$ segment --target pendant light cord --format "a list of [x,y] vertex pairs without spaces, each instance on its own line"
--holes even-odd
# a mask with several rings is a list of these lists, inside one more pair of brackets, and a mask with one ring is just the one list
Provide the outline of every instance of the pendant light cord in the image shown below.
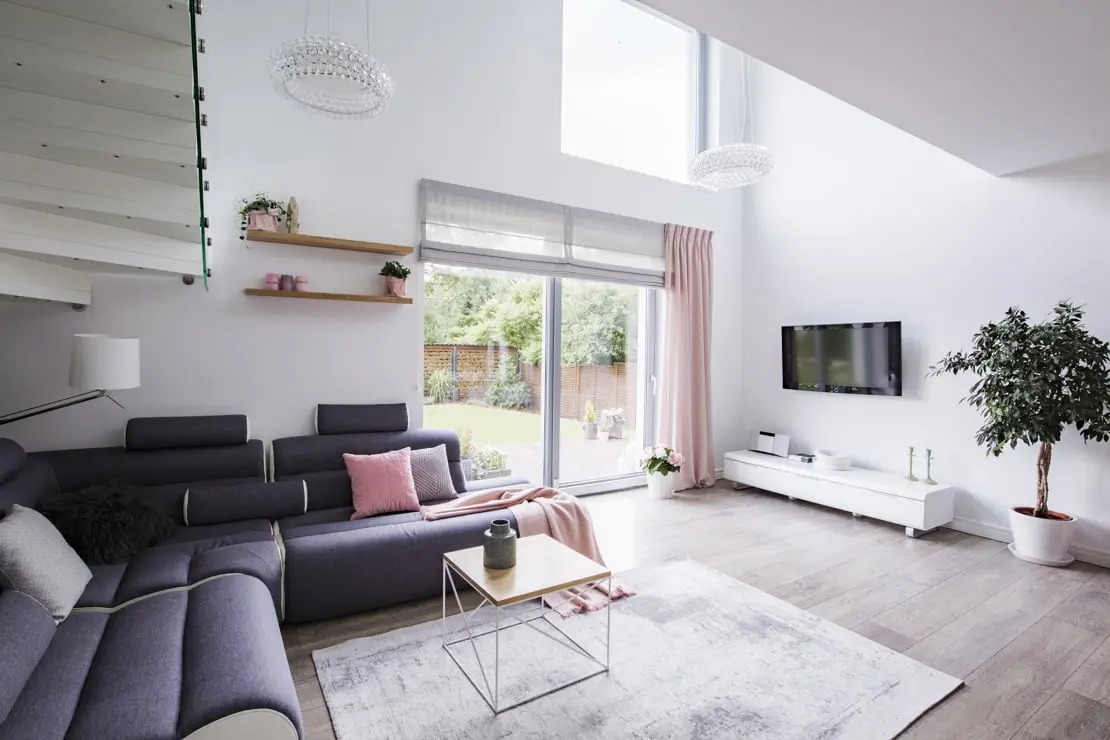
[[741,88],[743,97],[742,112],[742,127],[740,137],[740,141],[743,143],[747,142],[747,137],[750,112],[750,98],[748,80],[748,54],[742,53],[742,71]]
[[370,54],[370,15],[369,0],[365,0],[365,9],[366,31],[366,45],[367,53]]
[[304,23],[304,36],[307,37],[309,30],[310,8],[311,4],[311,0],[306,0],[305,4]]

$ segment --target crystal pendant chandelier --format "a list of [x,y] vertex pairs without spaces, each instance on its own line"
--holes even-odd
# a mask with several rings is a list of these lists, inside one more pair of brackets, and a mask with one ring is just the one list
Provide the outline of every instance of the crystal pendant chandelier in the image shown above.
[[744,101],[741,137],[741,142],[718,146],[699,153],[691,163],[689,175],[692,182],[714,190],[747,186],[757,181],[773,169],[774,163],[769,150],[764,146],[745,142],[751,112],[748,85],[748,59],[746,54],[743,59],[742,78]]
[[[307,108],[323,112],[337,118],[351,119],[366,118],[381,112],[390,102],[395,90],[392,78],[372,56],[355,46],[330,36],[330,0],[327,4],[327,28],[324,36],[312,36],[308,34],[310,0],[305,1],[305,36],[281,44],[271,57],[270,76],[276,90],[282,95]],[[366,4],[366,42],[369,49],[370,25],[369,0]]]

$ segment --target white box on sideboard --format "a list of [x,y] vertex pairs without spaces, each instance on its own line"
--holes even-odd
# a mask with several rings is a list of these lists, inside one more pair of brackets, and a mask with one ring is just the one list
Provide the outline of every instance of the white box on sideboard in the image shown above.
[[864,469],[833,470],[816,468],[813,464],[794,462],[771,455],[748,451],[726,452],[724,463],[724,478],[738,484],[750,486],[865,516],[902,525],[908,536],[915,537],[950,522],[954,515],[954,488],[943,484],[930,485],[920,482],[913,482],[897,475]]

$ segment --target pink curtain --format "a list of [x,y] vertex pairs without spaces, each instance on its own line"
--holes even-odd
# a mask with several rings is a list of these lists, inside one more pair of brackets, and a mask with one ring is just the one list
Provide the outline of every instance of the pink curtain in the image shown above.
[[713,455],[710,387],[712,231],[670,224],[665,227],[665,333],[663,346],[660,443],[670,446],[686,457],[686,463],[675,479],[675,490],[709,486],[716,481]]

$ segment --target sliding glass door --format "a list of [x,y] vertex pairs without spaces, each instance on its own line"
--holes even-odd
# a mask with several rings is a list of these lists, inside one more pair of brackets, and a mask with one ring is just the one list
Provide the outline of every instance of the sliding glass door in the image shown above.
[[620,284],[530,275],[425,263],[424,426],[456,429],[462,437],[470,478],[487,478],[510,474],[580,492],[611,490],[637,484],[639,451],[653,440],[654,420],[655,290]]
[[560,418],[574,420],[579,424],[571,433],[560,433],[558,443],[558,481],[560,485],[611,480],[637,472],[639,455],[644,445],[644,399],[638,391],[642,385],[640,351],[644,329],[641,312],[644,295],[650,290],[632,286],[571,279],[563,279],[560,292],[560,362],[558,384]]

